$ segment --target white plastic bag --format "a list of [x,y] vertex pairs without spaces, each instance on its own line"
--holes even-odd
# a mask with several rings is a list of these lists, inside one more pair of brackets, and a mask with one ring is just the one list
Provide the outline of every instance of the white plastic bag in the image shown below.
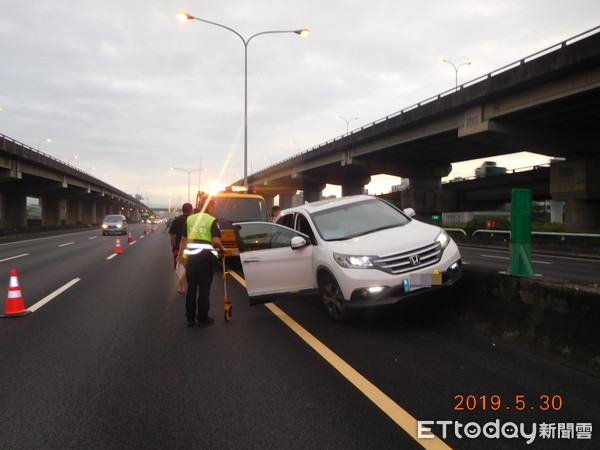
[[185,266],[178,261],[176,267],[175,271],[177,276],[179,280],[184,280],[185,278],[186,270]]

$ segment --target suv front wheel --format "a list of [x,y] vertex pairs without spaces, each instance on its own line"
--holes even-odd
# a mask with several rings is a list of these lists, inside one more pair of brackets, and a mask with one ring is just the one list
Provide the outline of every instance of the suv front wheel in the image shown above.
[[342,323],[348,323],[351,319],[351,311],[345,306],[342,292],[336,280],[330,275],[328,274],[323,276],[319,280],[319,292],[327,313],[334,321]]

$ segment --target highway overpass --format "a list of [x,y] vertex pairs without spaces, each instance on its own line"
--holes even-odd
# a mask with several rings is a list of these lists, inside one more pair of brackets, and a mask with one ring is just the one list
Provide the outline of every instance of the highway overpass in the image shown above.
[[379,173],[410,178],[410,189],[401,193],[401,206],[412,206],[423,219],[448,207],[441,189],[441,179],[451,172],[452,163],[525,151],[567,158],[564,162],[552,166],[549,175],[549,191],[552,199],[566,201],[565,225],[569,231],[586,231],[600,229],[600,179],[597,175],[600,165],[600,26],[587,32],[532,55],[465,84],[273,165],[249,176],[249,184],[270,201],[279,194],[281,206],[286,207],[297,190],[303,190],[306,202],[318,199],[326,184],[341,185],[343,195],[362,193],[371,176]]
[[[135,198],[79,169],[21,143],[0,134],[0,230],[24,229],[28,227],[46,227],[95,224],[99,223],[106,214],[122,214],[134,221],[140,220],[142,211],[148,211],[148,207]],[[40,217],[33,219],[27,204],[27,197],[38,198]]]

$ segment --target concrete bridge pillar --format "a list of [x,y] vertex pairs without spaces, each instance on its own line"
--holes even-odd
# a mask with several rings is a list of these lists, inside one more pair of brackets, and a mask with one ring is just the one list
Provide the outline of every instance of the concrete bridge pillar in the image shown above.
[[565,200],[565,217],[564,222],[566,231],[581,232],[590,232],[600,230],[600,156],[587,156],[552,164],[550,168],[550,193],[553,200]]
[[365,194],[365,186],[369,184],[371,180],[370,176],[359,175],[355,176],[346,176],[341,185],[341,196],[360,195]]
[[9,226],[9,222],[7,216],[7,195],[2,193],[0,193],[0,228],[8,228]]
[[360,195],[365,194],[365,185],[359,184],[361,185],[353,184],[343,184],[341,187],[341,193],[342,197],[353,195]]
[[444,192],[440,189],[434,189],[414,188],[411,184],[410,189],[400,192],[401,204],[401,208],[406,208],[410,207],[414,209],[416,213],[416,218],[421,221],[429,223],[433,223],[432,215],[440,215],[444,207]]
[[4,194],[0,196],[0,204],[2,208],[0,211],[2,227],[5,228],[10,228],[25,227],[27,224],[27,202],[26,195],[17,194],[13,195],[8,195]]
[[271,194],[267,195],[263,194],[262,195],[265,200],[266,205],[267,209],[267,213],[270,214],[271,210],[274,205],[275,194]]
[[321,193],[327,184],[309,181],[304,180],[302,183],[303,196],[305,202],[310,202],[317,201],[321,199]]
[[563,223],[564,209],[564,201],[549,200],[550,212],[550,218],[551,222],[556,223]]
[[68,222],[68,201],[65,199],[60,199],[58,203],[59,209],[59,225],[66,225]]
[[81,208],[81,200],[75,200],[71,199],[65,201],[66,205],[66,224],[69,225],[75,224],[81,221],[81,215],[82,217]]
[[600,228],[600,200],[580,200],[572,199],[565,201],[565,219],[564,223],[566,231],[591,232],[597,232]]
[[[284,194],[279,194],[280,202],[279,200],[279,205],[281,210],[292,207],[293,205],[293,201],[295,194],[296,193],[286,193]],[[268,212],[270,213],[270,209]]]
[[60,200],[55,197],[46,197],[42,199],[42,226],[55,226],[60,225]]

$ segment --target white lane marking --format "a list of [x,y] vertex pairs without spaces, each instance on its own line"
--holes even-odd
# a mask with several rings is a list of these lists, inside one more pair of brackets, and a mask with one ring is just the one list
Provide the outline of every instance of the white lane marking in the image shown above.
[[484,254],[480,254],[481,257],[493,258],[498,259],[508,260],[510,259],[509,257],[501,256],[490,255]]
[[22,254],[10,257],[0,260],[0,262],[8,261],[14,259],[15,259],[30,255],[28,254],[30,253],[24,253],[26,254]]
[[[499,256],[483,254],[480,254],[480,256],[490,258],[501,259],[505,260],[509,260],[510,258],[511,257]],[[531,260],[532,263],[543,264],[550,265],[554,264],[553,262],[536,260]]]
[[88,238],[89,240],[96,239],[99,237],[97,236],[93,236]]
[[108,260],[109,260],[117,256],[117,253],[114,253],[112,254],[105,259]]
[[[424,448],[433,450],[446,449],[452,448],[434,434],[431,439],[418,439],[418,421],[389,397],[352,367],[279,308],[272,303],[268,303],[264,305],[277,317],[282,321],[322,357],[370,400],[418,443]],[[229,274],[233,276],[242,286],[246,287],[246,281],[234,271],[228,270]]]
[[129,243],[129,245],[133,245],[138,241],[133,241]]
[[72,245],[76,242],[70,242],[66,243],[58,245],[58,247],[63,247],[71,245]]
[[28,309],[29,311],[33,312],[40,308],[60,294],[68,289],[81,280],[79,278],[75,278],[63,286],[47,296],[42,299]]

